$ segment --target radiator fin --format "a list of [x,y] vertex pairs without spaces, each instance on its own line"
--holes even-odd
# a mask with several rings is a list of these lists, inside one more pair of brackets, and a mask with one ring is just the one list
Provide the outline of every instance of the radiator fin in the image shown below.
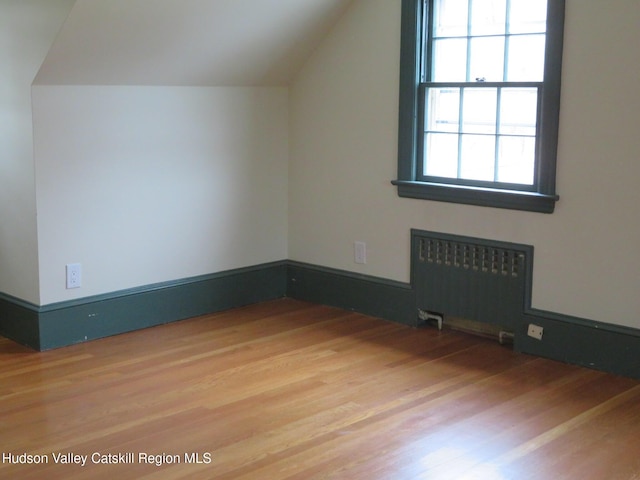
[[413,264],[419,309],[513,328],[523,310],[526,278],[532,256],[532,246],[421,231],[413,231],[414,256]]

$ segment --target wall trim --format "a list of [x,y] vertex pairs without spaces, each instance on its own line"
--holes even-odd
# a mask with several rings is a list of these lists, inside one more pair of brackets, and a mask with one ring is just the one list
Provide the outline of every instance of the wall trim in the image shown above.
[[42,351],[157,325],[286,296],[287,274],[287,261],[279,261],[260,265],[230,270],[213,274],[166,282],[37,307],[7,296],[0,297],[0,334],[27,346]]
[[[515,321],[517,327],[514,333],[514,350],[520,352],[634,378],[640,379],[640,329],[622,326],[530,308],[532,282],[529,277],[525,289],[525,302],[521,313]],[[296,262],[289,262],[287,296],[299,299],[346,309],[417,327],[420,322],[417,317],[417,299],[412,277],[412,283],[408,284],[377,277],[363,275],[346,271]],[[543,341],[538,341],[527,336],[528,323],[534,323],[544,328]]]
[[[39,307],[8,295],[0,294],[0,335],[37,350],[46,350],[219,311],[287,296],[292,298],[336,307],[412,326],[418,326],[416,294],[413,284],[300,262],[284,260],[260,265],[142,287]],[[597,321],[531,308],[531,282],[528,282],[525,303],[514,333],[514,349],[519,352],[640,379],[640,329]],[[526,336],[529,322],[544,327],[543,340],[539,341]]]
[[[523,314],[519,331],[515,332],[514,349],[520,352],[595,369],[619,375],[640,379],[640,363],[638,359],[640,352],[640,329],[587,319],[531,308],[527,308]],[[527,336],[527,327],[531,323],[544,327],[543,340],[537,340]]]
[[38,307],[30,303],[6,294],[0,293],[0,335],[36,350],[40,350]]
[[383,278],[298,262],[290,261],[288,265],[288,279],[287,296],[294,298],[337,307],[413,326],[417,326],[417,321],[415,305],[415,293],[411,284],[405,283]]

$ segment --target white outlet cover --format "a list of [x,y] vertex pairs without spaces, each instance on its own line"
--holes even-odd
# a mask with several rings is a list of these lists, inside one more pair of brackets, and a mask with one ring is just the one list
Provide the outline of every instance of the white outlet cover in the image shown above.
[[80,288],[82,284],[82,266],[78,262],[73,264],[66,264],[66,289]]
[[362,264],[366,264],[366,243],[361,241],[354,241],[354,259],[355,263]]
[[528,333],[527,331],[528,336],[534,338],[538,340],[542,340],[544,328],[541,326],[533,324],[529,324],[528,329]]

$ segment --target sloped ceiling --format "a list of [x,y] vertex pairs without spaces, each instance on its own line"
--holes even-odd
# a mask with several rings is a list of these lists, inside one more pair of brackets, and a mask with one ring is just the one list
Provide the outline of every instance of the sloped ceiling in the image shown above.
[[351,0],[77,0],[35,79],[34,84],[65,85],[165,85],[198,86],[266,86],[287,85],[292,76],[347,7]]

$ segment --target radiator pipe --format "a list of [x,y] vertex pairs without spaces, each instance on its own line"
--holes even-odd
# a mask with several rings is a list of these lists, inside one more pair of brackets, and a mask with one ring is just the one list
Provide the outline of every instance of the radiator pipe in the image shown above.
[[418,312],[418,316],[420,320],[427,321],[435,320],[437,322],[438,330],[442,330],[443,327],[444,315],[430,312],[419,309]]

